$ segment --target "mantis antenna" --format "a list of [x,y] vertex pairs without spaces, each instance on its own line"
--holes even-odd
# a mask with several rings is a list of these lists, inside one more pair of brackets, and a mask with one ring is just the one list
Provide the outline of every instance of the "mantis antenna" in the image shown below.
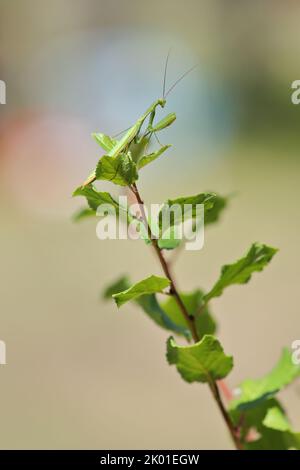
[[197,67],[198,67],[198,64],[195,65],[189,69],[176,80],[175,82],[169,89],[164,96],[165,99],[169,94],[176,86],[176,85],[181,81],[190,73]]
[[[171,47],[168,51],[167,56],[165,62],[164,68],[163,89],[163,99],[165,99],[174,88],[190,73],[199,65],[197,64],[195,65],[182,74],[174,83],[169,89],[166,93],[166,84],[168,65],[169,59],[171,52]],[[129,127],[119,132],[118,133],[113,135],[113,138],[117,137],[130,129],[130,127]]]
[[163,99],[165,99],[165,93],[166,79],[168,64],[169,59],[171,51],[171,48],[170,48],[167,55],[165,63],[164,71],[163,88]]
[[[163,86],[163,93],[162,95],[164,100],[165,97],[166,81],[169,58],[171,53],[171,48],[169,48],[165,62],[164,69]],[[117,137],[130,129],[130,127],[129,127],[125,129],[112,136],[113,138]]]

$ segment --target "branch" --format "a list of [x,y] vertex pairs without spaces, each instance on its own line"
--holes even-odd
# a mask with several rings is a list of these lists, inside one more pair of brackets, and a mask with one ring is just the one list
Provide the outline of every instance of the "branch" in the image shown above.
[[[151,231],[151,227],[149,226],[145,211],[144,202],[141,197],[135,182],[129,187],[135,196],[140,208],[142,218],[147,228],[148,235],[163,270],[166,276],[170,281],[170,293],[174,298],[178,306],[190,329],[194,342],[200,341],[200,339],[196,329],[194,317],[190,316],[180,296],[173,276],[170,270],[170,268],[161,250],[158,245],[158,241]],[[214,381],[210,381],[209,387],[225,422],[237,450],[242,450],[243,448],[239,438],[238,433],[225,407],[219,390],[218,383]],[[227,390],[227,386],[224,387],[224,382],[219,381],[222,388]]]
[[170,281],[170,293],[174,298],[186,321],[190,329],[192,335],[195,342],[200,341],[198,336],[193,318],[189,314],[180,297],[174,279],[167,262],[165,259],[163,254],[158,245],[157,239],[154,236],[148,223],[147,217],[145,212],[144,203],[141,197],[137,188],[136,184],[134,183],[131,188],[136,197],[138,203],[140,207],[142,217],[145,224],[148,232],[148,236],[151,241],[153,247],[159,260],[163,270],[166,276]]

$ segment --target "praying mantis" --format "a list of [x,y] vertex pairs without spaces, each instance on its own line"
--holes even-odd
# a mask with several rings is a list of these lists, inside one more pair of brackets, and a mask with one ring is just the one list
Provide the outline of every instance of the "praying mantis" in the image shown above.
[[[122,154],[128,154],[130,151],[131,144],[137,144],[141,143],[143,139],[148,138],[148,142],[152,136],[152,135],[170,126],[175,121],[176,117],[175,113],[170,113],[157,123],[153,125],[156,114],[157,108],[164,108],[166,104],[166,97],[183,78],[195,68],[195,66],[187,71],[171,86],[169,90],[165,93],[166,75],[169,57],[169,52],[165,64],[163,87],[163,97],[156,100],[151,105],[135,123],[135,124],[126,130],[125,133],[121,139],[117,141],[104,134],[98,133],[92,135],[106,152],[105,157],[109,157],[115,159]],[[81,186],[84,187],[92,183],[97,179],[96,171],[95,169]],[[140,135],[143,126],[148,117],[149,119],[148,124],[144,132]],[[161,144],[161,153],[170,146],[162,146]]]

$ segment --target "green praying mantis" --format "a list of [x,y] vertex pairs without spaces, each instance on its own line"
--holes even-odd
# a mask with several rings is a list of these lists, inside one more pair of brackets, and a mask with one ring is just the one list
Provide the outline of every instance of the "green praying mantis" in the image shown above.
[[[195,66],[184,73],[169,89],[166,94],[165,92],[166,76],[169,54],[168,54],[165,65],[163,87],[163,97],[156,100],[135,123],[135,124],[126,130],[124,135],[120,140],[116,140],[102,133],[96,133],[92,134],[97,143],[107,152],[102,158],[111,158],[113,163],[118,157],[124,154],[127,158],[131,159],[131,150],[134,145],[138,145],[144,142],[148,144],[153,134],[156,138],[156,133],[170,126],[175,121],[176,117],[176,113],[171,113],[166,116],[157,123],[154,124],[156,113],[158,108],[164,108],[166,104],[166,97],[183,78],[195,68]],[[147,159],[153,160],[171,146],[167,145],[164,146],[160,144],[162,148],[155,153],[144,156],[142,166],[147,163]],[[94,182],[97,178],[97,170],[93,170],[93,171],[82,185],[84,187]],[[149,118],[148,123],[143,133],[140,133],[147,118]]]

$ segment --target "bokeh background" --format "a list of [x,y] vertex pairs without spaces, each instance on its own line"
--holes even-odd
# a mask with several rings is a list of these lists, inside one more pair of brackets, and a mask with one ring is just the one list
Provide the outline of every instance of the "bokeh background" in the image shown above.
[[[90,137],[92,130],[114,134],[127,127],[161,94],[164,62],[168,49],[172,47],[168,76],[169,84],[196,62],[200,66],[169,95],[167,110],[177,112],[178,121],[163,137],[163,142],[173,142],[172,152],[144,170],[139,183],[146,201],[160,202],[169,197],[211,190],[234,195],[220,225],[207,229],[205,247],[201,252],[183,252],[175,267],[180,286],[184,291],[200,286],[207,290],[217,278],[221,265],[239,258],[255,240],[279,247],[280,252],[263,274],[256,274],[249,285],[232,287],[212,304],[225,350],[235,356],[235,368],[227,380],[233,388],[246,377],[256,378],[268,371],[278,359],[282,347],[300,338],[299,241],[299,180],[300,108],[291,104],[291,82],[300,78],[299,1],[278,1],[192,0],[143,2],[132,0],[0,0],[0,78],[7,83],[7,105],[0,105],[0,248],[1,252],[0,317],[0,338],[7,344],[7,366],[0,366],[0,448],[232,448],[227,432],[206,387],[184,383],[164,359],[166,335],[131,304],[118,311],[112,303],[104,303],[100,297],[101,288],[122,273],[127,273],[136,281],[160,270],[151,252],[139,241],[98,241],[95,220],[75,225],[70,218],[81,203],[70,196],[98,159],[100,150]],[[300,428],[300,385],[294,384],[282,396],[296,430]]]

